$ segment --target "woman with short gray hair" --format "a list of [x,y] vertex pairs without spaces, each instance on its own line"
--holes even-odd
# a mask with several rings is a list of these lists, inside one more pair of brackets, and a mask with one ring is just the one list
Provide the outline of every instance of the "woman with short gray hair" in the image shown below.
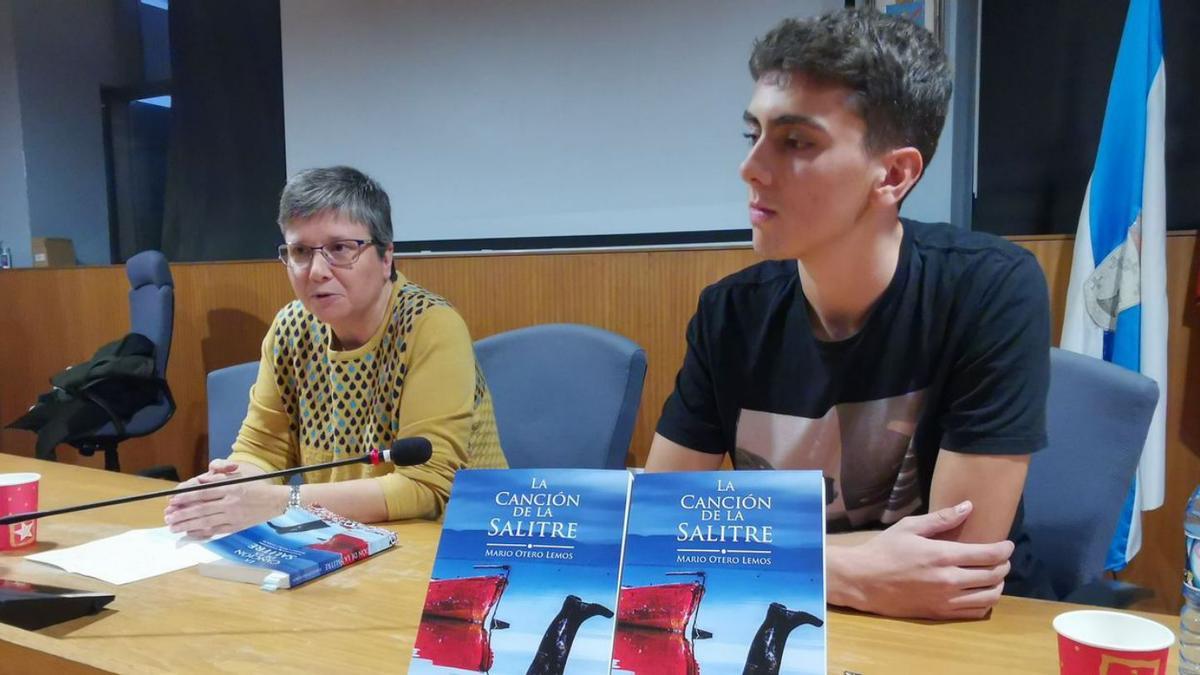
[[471,338],[461,317],[445,300],[408,281],[394,269],[389,197],[379,184],[355,168],[340,166],[302,171],[291,178],[282,191],[278,221],[285,243],[278,249],[297,299],[279,311],[263,342],[258,378],[252,389],[249,408],[229,458],[212,461],[208,471],[184,484],[203,483],[356,456],[410,435],[429,438],[434,450],[430,461],[413,467],[355,464],[307,474],[308,484],[292,487],[254,482],[174,496],[167,506],[164,519],[173,531],[203,536],[235,531],[278,515],[288,507],[317,503],[337,513],[364,522],[441,516],[455,471],[463,467],[506,468],[499,442],[490,394],[475,360]]

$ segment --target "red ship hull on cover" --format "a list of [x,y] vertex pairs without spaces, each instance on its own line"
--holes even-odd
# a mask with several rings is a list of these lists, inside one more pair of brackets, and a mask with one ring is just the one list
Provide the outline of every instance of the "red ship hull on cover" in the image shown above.
[[344,534],[336,534],[327,541],[311,544],[307,548],[321,550],[342,555],[344,565],[368,557],[368,543],[359,538]]
[[453,579],[431,580],[427,591],[423,613],[434,616],[481,624],[498,602],[508,584],[507,575],[488,575]]
[[459,669],[476,672],[486,672],[492,668],[494,657],[487,630],[480,624],[434,618],[427,618],[420,623],[415,642],[416,657],[426,659],[436,666]]
[[618,623],[678,633],[683,633],[694,615],[704,594],[704,586],[697,582],[690,582],[634,587],[621,587],[618,605]]
[[691,642],[679,633],[651,630],[629,626],[618,626],[614,639],[613,664],[614,670],[626,671],[639,675],[699,675],[699,668],[694,655]]

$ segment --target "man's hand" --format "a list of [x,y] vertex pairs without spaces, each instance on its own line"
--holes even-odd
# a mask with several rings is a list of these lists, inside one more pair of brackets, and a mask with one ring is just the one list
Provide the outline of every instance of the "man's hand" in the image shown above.
[[936,619],[974,619],[984,617],[1000,598],[1004,579],[1009,570],[1013,544],[1006,540],[993,543],[975,544],[939,540],[938,535],[951,531],[963,524],[972,511],[972,502],[966,502],[925,515],[906,517],[863,544],[828,547],[829,603],[887,616]]
[[[280,515],[286,508],[289,488],[278,485],[250,482],[198,491],[171,497],[164,512],[164,520],[172,532],[186,532],[189,536],[201,538],[237,531]],[[217,459],[210,463],[208,471],[180,484],[181,487],[218,482],[263,471],[252,465],[243,465],[223,459]]]

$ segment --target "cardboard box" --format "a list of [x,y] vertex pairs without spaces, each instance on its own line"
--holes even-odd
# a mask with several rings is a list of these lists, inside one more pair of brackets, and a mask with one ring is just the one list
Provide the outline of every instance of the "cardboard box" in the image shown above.
[[67,238],[57,238],[33,237],[31,241],[33,267],[74,267],[76,263],[72,240]]

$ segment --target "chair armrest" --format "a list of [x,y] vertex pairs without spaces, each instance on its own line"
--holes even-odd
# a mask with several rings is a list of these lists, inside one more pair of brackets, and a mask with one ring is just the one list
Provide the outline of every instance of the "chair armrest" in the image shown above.
[[1066,596],[1062,601],[1082,604],[1113,608],[1126,608],[1138,601],[1155,596],[1153,590],[1130,583],[1106,579],[1101,579],[1079,587]]

